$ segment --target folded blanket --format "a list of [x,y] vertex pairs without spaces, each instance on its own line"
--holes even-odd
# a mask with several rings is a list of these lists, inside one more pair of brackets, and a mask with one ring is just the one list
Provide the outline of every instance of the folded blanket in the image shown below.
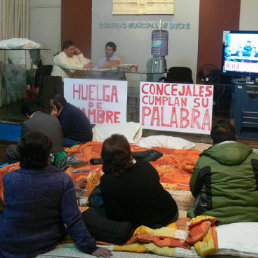
[[[187,218],[183,218],[165,227],[158,229],[152,229],[145,226],[141,226],[136,229],[131,239],[123,246],[115,246],[114,251],[143,252],[150,252],[161,255],[185,257],[200,257],[197,255],[205,256],[216,251],[217,249],[217,239],[215,227],[215,223],[216,219],[214,217],[204,216],[200,216],[193,219],[187,224]],[[194,245],[194,249],[190,249],[190,245]],[[184,238],[187,231],[187,239]],[[182,256],[183,253],[186,256]]]

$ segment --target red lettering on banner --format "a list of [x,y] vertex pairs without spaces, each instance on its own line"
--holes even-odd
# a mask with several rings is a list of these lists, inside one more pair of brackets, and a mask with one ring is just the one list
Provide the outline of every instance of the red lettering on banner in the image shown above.
[[161,84],[161,85],[157,83],[156,86],[156,94],[159,95],[163,95],[163,84]]
[[212,96],[212,87],[213,86],[209,85],[207,86],[206,87],[206,92],[205,97]]
[[191,128],[195,128],[195,124],[196,124],[198,129],[201,129],[201,126],[198,120],[200,116],[200,111],[196,109],[192,109],[192,115],[191,124]]
[[[96,123],[96,111],[97,110],[93,109],[94,110],[88,109],[88,117],[90,121],[93,121],[93,123]],[[93,116],[93,119],[90,118]]]
[[81,99],[86,100],[87,100],[87,90],[84,90],[83,85],[79,84],[80,89],[82,89],[81,92]]
[[[196,93],[196,85],[193,85],[193,94],[191,94],[195,97],[197,97],[199,95],[197,91]],[[189,85],[188,86],[189,88]]]
[[153,109],[153,113],[151,121],[151,125],[153,126],[154,124],[154,120],[158,121],[157,122],[156,126],[160,126],[160,120],[159,107],[154,107]]
[[115,86],[112,86],[112,87],[111,101],[112,103],[114,98],[115,98],[115,102],[118,103],[117,88],[117,86],[113,85]]
[[[189,117],[189,113],[188,109],[185,108],[181,108],[180,111],[180,128],[184,128],[188,127],[190,122],[188,118]],[[185,121],[185,126],[184,124]]]
[[203,97],[204,86],[202,85],[200,85],[199,88],[199,96],[202,97]]
[[169,98],[164,96],[162,99],[162,104],[164,107],[165,103],[169,100]]
[[205,112],[202,126],[202,130],[205,130],[206,125],[207,126],[207,130],[211,131],[209,130],[211,130],[210,125],[210,120],[209,109],[206,109]]
[[191,88],[190,88],[188,84],[187,87],[186,91],[185,96],[192,96]]
[[167,91],[167,87],[171,86],[169,85],[171,84],[165,84],[164,89],[165,96],[166,95],[170,95],[169,91]]
[[89,106],[88,104],[89,108],[90,108],[94,107],[94,103],[93,102],[89,102]]
[[79,89],[76,89],[76,85],[74,83],[73,85],[73,99],[75,99],[75,95],[77,92],[78,96],[78,99],[80,99],[80,86],[79,84]]
[[187,98],[181,98],[181,106],[183,106],[187,107]]
[[164,121],[164,107],[161,107],[161,126],[167,126],[168,128],[169,124],[165,124]]
[[106,114],[106,123],[110,123],[108,122],[113,123],[113,112],[111,111],[107,111]]
[[96,97],[97,101],[103,101],[104,96],[103,95],[101,99],[99,96],[99,88],[97,85],[96,90]]
[[180,106],[179,98],[177,97],[175,97],[174,107],[175,106]]
[[151,108],[149,107],[143,106],[142,109],[142,124],[144,127],[145,118],[151,114]]
[[172,86],[171,95],[175,96],[176,94],[177,96],[177,88],[178,84],[172,84],[171,88]]
[[73,84],[73,99],[85,100],[96,101],[113,102],[118,103],[118,90],[116,85],[111,86],[109,85],[103,85],[102,92],[101,94],[101,89],[99,85],[91,85],[77,84],[79,85]]
[[172,110],[170,122],[170,128],[171,126],[172,128],[174,123],[177,129],[178,128],[177,115],[176,111],[176,107],[173,107]]
[[[88,109],[88,117],[90,121],[93,121],[93,123],[97,123],[101,124],[106,123],[120,123],[120,117],[121,113],[118,111],[104,110]],[[83,112],[84,111],[86,113],[84,108]]]
[[182,85],[182,87],[181,91],[178,92],[179,96],[181,96],[185,95],[185,85]]
[[[204,98],[203,100],[202,98],[202,107],[208,107],[209,105],[209,99],[208,98]],[[206,99],[206,104],[205,102]]]
[[105,101],[109,102],[110,100],[110,96],[108,95],[106,95],[106,88],[109,88],[111,86],[107,85],[103,85],[103,101]]
[[147,98],[148,100],[148,96],[146,94],[144,97],[143,95],[142,102],[144,104],[148,104],[148,102],[144,99]]
[[155,94],[156,87],[155,84],[151,84],[149,90],[149,91],[151,94]]
[[144,87],[147,85],[148,86],[150,84],[146,83],[145,84],[144,83],[142,87],[142,91],[144,94],[148,94],[148,91],[144,91]]
[[119,123],[120,122],[119,119],[120,112],[116,111],[114,114],[114,123]]
[[95,100],[94,96],[92,96],[93,94],[93,89],[92,88],[96,85],[91,85],[87,86],[89,87],[88,91],[89,89],[89,100]]
[[200,107],[200,103],[199,102],[200,98],[195,98],[194,101],[194,105],[195,103],[194,107]]
[[102,124],[105,122],[105,111],[103,110],[97,110],[97,123]]
[[102,109],[102,102],[97,102],[96,105],[97,109]]

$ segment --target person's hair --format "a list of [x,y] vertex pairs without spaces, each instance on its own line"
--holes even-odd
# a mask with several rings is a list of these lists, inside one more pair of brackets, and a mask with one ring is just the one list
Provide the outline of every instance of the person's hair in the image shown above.
[[115,53],[116,49],[116,44],[113,42],[107,42],[105,46],[105,48],[108,46],[112,48]]
[[212,140],[213,138],[214,144],[216,144],[225,141],[236,141],[236,134],[234,126],[227,120],[220,120],[212,127],[211,134],[210,133]]
[[64,42],[62,48],[63,46],[63,50],[68,48],[73,45],[75,44],[70,40],[68,40]]
[[31,133],[25,134],[21,139],[18,145],[18,149],[20,154],[20,165],[22,168],[33,169],[41,169],[47,166],[51,147],[52,147],[52,142],[47,136],[42,133],[38,132],[33,132]]
[[62,96],[58,94],[56,95],[55,95],[52,97],[51,98],[55,106],[56,105],[59,103],[61,103],[63,107],[67,102],[66,99]]
[[40,107],[39,106],[35,101],[27,99],[25,99],[22,101],[21,108],[21,113],[26,116],[28,113],[28,115],[32,115],[35,112],[40,110]]
[[126,169],[127,169],[133,165],[131,149],[129,144],[125,136],[117,134],[113,134],[113,135],[105,140],[103,144],[101,153],[101,157],[103,161],[103,169],[104,173],[111,174],[117,176],[119,176],[124,173]]

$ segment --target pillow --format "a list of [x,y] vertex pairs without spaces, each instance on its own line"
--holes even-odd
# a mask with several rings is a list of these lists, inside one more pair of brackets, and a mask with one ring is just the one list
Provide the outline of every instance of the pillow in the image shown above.
[[30,49],[35,49],[40,48],[41,45],[37,43],[26,38],[13,38],[9,39],[0,41],[0,49],[15,49],[19,48]]
[[234,223],[225,225],[221,225],[216,227],[218,240],[218,250],[211,255],[230,255],[236,257],[258,257],[258,247],[257,243],[258,227],[258,222],[242,222],[240,223]]
[[191,142],[178,137],[167,136],[163,135],[157,135],[153,136],[144,137],[136,144],[142,147],[150,148],[155,147],[164,147],[174,149],[190,149],[194,147],[196,145],[195,144]]
[[98,124],[93,127],[93,141],[103,141],[107,138],[111,136],[113,134],[119,134],[124,135],[127,139],[129,143],[136,143],[141,138],[142,134],[142,127],[140,123],[128,122],[129,123],[109,124]]

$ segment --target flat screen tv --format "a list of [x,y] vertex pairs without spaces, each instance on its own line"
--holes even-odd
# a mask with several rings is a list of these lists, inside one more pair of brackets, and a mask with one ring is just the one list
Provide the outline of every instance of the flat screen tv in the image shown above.
[[239,76],[245,76],[258,77],[258,31],[224,31],[223,40],[223,49],[222,68],[222,72],[227,74]]

